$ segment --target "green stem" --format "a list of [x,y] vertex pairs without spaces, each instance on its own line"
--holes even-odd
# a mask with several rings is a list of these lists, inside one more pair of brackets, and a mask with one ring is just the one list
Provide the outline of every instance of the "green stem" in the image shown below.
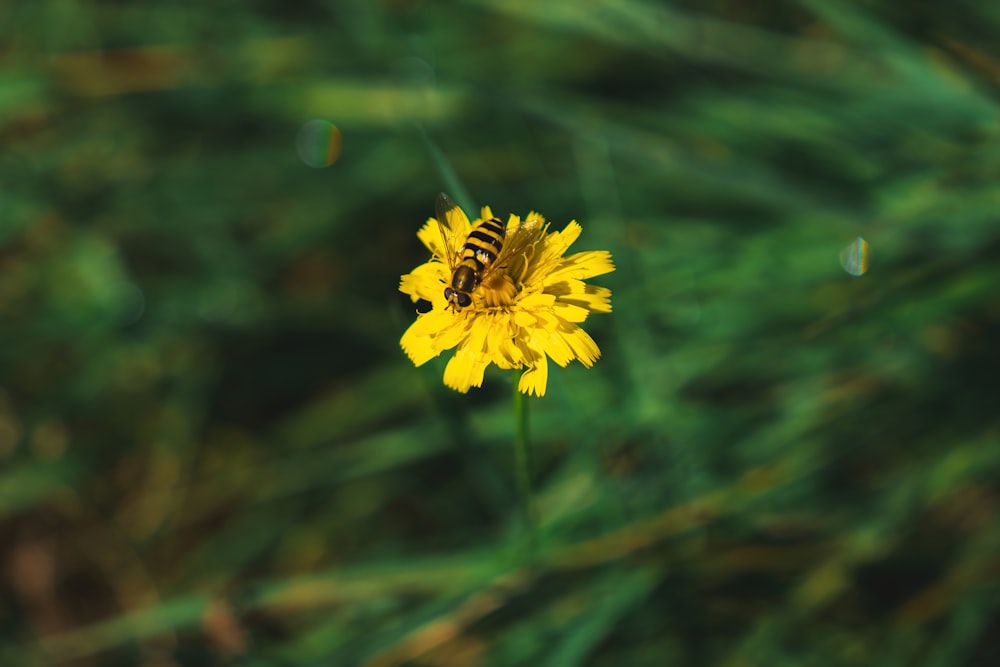
[[523,523],[527,530],[529,550],[533,555],[537,546],[537,534],[538,528],[532,504],[532,495],[530,469],[528,454],[528,412],[527,397],[518,390],[517,381],[514,386],[515,440],[514,446],[516,483],[521,516]]

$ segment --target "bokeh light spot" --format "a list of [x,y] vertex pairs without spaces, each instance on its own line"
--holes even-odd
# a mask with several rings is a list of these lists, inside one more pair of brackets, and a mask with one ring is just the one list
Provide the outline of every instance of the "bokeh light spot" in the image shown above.
[[860,236],[856,238],[840,252],[840,263],[843,269],[848,273],[854,276],[860,276],[864,274],[868,271],[870,258],[868,242]]
[[306,165],[315,168],[322,168],[331,166],[339,157],[341,151],[342,139],[340,130],[331,122],[320,119],[313,119],[303,124],[299,131],[296,142],[296,146],[299,157]]
[[137,323],[143,315],[145,310],[145,295],[141,288],[133,282],[129,281],[124,285],[123,306],[123,325],[129,325]]

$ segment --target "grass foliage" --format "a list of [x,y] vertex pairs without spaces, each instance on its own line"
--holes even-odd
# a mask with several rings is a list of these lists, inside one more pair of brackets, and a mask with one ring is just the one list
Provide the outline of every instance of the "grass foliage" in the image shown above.
[[[986,665],[1000,662],[997,378],[1000,329],[1000,12],[990,3],[793,0],[765,3],[616,0],[312,1],[287,3],[18,2],[0,11],[8,30],[0,66],[0,663],[12,665],[339,665],[449,667],[505,665]],[[488,372],[484,389],[460,396],[440,385],[444,359],[415,370],[397,346],[414,308],[396,289],[399,276],[426,259],[415,235],[442,188],[468,209],[487,203],[498,213],[540,210],[558,227],[575,218],[585,227],[578,249],[611,249],[619,270],[597,282],[612,287],[615,312],[586,325],[604,352],[595,368],[552,368],[547,397],[530,401],[532,474],[539,533],[534,556],[526,551],[513,470],[512,377]],[[344,139],[338,161],[311,169],[295,153],[298,128],[315,117],[336,123]],[[871,270],[859,278],[841,270],[838,255],[857,235],[871,243]]]

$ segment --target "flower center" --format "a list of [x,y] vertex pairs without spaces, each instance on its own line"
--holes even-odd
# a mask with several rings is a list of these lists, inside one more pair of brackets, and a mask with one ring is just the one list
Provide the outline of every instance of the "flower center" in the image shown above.
[[488,281],[482,283],[480,287],[479,292],[484,302],[486,307],[491,308],[512,306],[517,295],[518,291],[512,279],[504,272],[497,272],[496,275],[490,277]]

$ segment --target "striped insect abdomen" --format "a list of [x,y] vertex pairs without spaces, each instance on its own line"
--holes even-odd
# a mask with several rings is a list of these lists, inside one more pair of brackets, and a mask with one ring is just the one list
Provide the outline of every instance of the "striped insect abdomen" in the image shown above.
[[483,271],[494,262],[503,245],[506,229],[500,220],[494,218],[482,222],[471,232],[462,248],[461,256],[453,276],[452,285],[454,289],[464,292],[470,292],[477,287],[481,279]]

